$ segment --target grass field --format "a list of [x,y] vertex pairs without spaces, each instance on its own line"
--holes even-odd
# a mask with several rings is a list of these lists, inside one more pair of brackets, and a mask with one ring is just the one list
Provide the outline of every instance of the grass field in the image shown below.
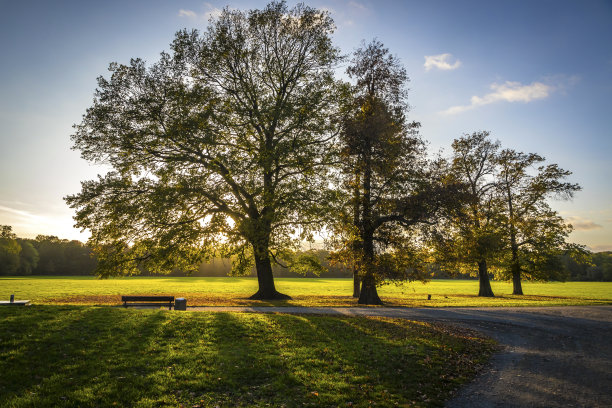
[[[139,294],[164,294],[187,298],[189,305],[253,305],[264,306],[268,305],[337,306],[356,306],[356,300],[352,298],[352,280],[343,279],[276,278],[276,288],[294,298],[288,301],[253,301],[246,299],[257,290],[257,282],[255,278],[226,277],[222,278],[132,277],[100,280],[93,277],[1,277],[0,282],[0,299],[7,300],[11,294],[15,294],[17,299],[28,299],[37,304],[60,304],[105,305],[120,304],[120,295]],[[458,306],[537,306],[606,304],[612,304],[612,282],[588,282],[544,283],[524,282],[524,296],[513,296],[511,282],[491,282],[496,298],[481,298],[477,296],[478,284],[477,280],[434,280],[425,284],[416,282],[399,285],[385,285],[378,291],[387,306],[437,307]],[[427,300],[427,294],[432,294],[432,300]]]
[[470,379],[494,350],[495,344],[468,331],[400,319],[309,316],[276,314],[212,313],[125,309],[103,307],[38,305],[30,307],[2,307],[0,313],[0,407],[133,407],[326,406],[396,406],[439,407],[460,384]]

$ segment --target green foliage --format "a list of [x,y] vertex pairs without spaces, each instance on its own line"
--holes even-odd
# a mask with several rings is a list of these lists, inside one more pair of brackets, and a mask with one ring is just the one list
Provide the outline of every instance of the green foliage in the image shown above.
[[406,87],[408,80],[405,70],[381,43],[376,40],[356,51],[347,72],[354,81],[351,98],[343,108],[344,113],[341,136],[342,184],[344,199],[335,233],[340,237],[335,245],[340,248],[337,259],[355,267],[363,280],[362,291],[366,288],[373,295],[369,301],[363,294],[360,303],[376,303],[375,284],[390,279],[405,280],[424,279],[422,252],[418,228],[440,215],[443,204],[451,194],[449,186],[443,184],[435,165],[427,160],[424,142],[418,136],[419,122],[408,123],[405,116],[408,109]]
[[506,273],[529,279],[548,280],[564,280],[568,277],[560,273],[563,269],[559,257],[562,252],[571,249],[565,241],[573,229],[548,204],[549,199],[557,198],[566,199],[571,198],[575,192],[581,190],[579,185],[563,181],[572,174],[554,164],[543,165],[544,158],[536,154],[527,154],[509,149],[503,149],[497,158],[497,187],[500,198],[504,203],[501,213],[502,217],[502,227],[505,237]]
[[269,255],[293,247],[319,225],[320,218],[327,213],[319,203],[328,202],[330,191],[325,177],[331,157],[330,145],[335,133],[335,117],[339,88],[333,77],[333,69],[340,56],[330,41],[334,26],[329,14],[300,4],[289,10],[284,2],[272,2],[262,10],[241,11],[225,9],[203,33],[185,30],[177,33],[169,53],[162,53],[159,61],[148,68],[142,60],[135,59],[128,65],[110,64],[111,78],[99,78],[94,104],[87,111],[73,136],[74,145],[88,161],[109,163],[114,170],[96,180],[82,183],[82,193],[67,197],[68,204],[76,210],[77,225],[92,231],[91,244],[100,255],[98,271],[103,276],[121,273],[136,273],[143,268],[169,272],[174,264],[185,270],[195,270],[200,262],[218,254],[237,261],[233,272],[240,274],[250,270],[256,257],[258,273],[268,273],[271,280]]
[[29,240],[19,239],[17,241],[21,248],[21,252],[19,254],[19,275],[31,275],[36,268],[38,264],[39,258],[39,254],[33,244]]
[[485,264],[486,273],[500,263],[500,251],[503,246],[503,234],[499,227],[501,202],[495,193],[495,161],[500,143],[489,141],[489,132],[475,132],[454,140],[452,144],[453,154],[450,163],[442,163],[449,181],[463,184],[466,188],[463,196],[457,196],[459,205],[450,212],[450,216],[437,222],[429,231],[429,242],[433,251],[433,255],[443,269],[450,273],[470,273],[477,275],[476,264]]
[[218,313],[150,311],[103,308],[37,307],[0,310],[0,371],[12,374],[0,376],[0,405],[15,407],[50,406],[124,406],[139,407],[162,406],[300,406],[306,403],[318,406],[371,406],[390,407],[406,403],[419,406],[441,406],[456,388],[472,378],[495,348],[493,343],[470,332],[400,319]]
[[490,141],[488,132],[476,132],[453,141],[453,157],[448,170],[450,178],[467,184],[469,194],[461,210],[455,213],[450,222],[442,222],[432,228],[430,239],[435,256],[442,267],[449,271],[464,273],[474,269],[474,264],[478,263],[481,280],[484,267],[494,272],[500,278],[514,280],[515,294],[522,294],[521,279],[548,280],[563,280],[568,279],[559,257],[565,252],[584,253],[584,248],[565,242],[572,229],[549,205],[548,200],[552,198],[570,199],[581,186],[564,181],[572,172],[561,169],[555,164],[542,165],[544,158],[536,154],[527,154],[508,149],[500,150],[500,143]]
[[0,238],[0,275],[13,275],[17,273],[19,268],[20,262],[20,257],[21,247],[18,242],[14,239],[8,238]]
[[581,248],[578,248],[578,250],[563,254],[560,258],[564,270],[569,276],[569,280],[580,281],[599,281],[612,282],[612,251],[594,253],[586,252]]

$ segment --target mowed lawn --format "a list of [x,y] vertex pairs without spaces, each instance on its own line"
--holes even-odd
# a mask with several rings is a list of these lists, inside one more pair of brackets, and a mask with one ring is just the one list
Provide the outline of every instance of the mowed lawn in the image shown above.
[[[162,294],[188,298],[188,306],[225,305],[280,306],[357,306],[356,300],[352,298],[352,279],[276,278],[277,290],[292,296],[292,301],[252,301],[247,298],[257,290],[256,278],[223,277],[219,278],[181,277],[130,277],[107,279],[98,279],[94,277],[0,277],[0,299],[7,299],[14,293],[17,299],[29,299],[35,304],[113,305],[120,304],[120,295],[141,294]],[[478,280],[433,280],[427,283],[413,282],[400,285],[391,284],[382,286],[378,291],[387,306],[432,307],[463,306],[534,306],[612,304],[612,282],[557,282],[547,283],[523,282],[524,296],[512,296],[512,285],[508,282],[491,282],[496,298],[478,298]],[[426,300],[429,293],[433,299]]]
[[0,407],[223,407],[374,406],[387,407],[400,406],[433,407],[442,406],[456,388],[473,377],[495,349],[494,343],[472,332],[444,326],[410,321],[403,319],[274,314],[185,312],[156,310],[141,310],[105,307],[36,305],[29,307],[0,307]]

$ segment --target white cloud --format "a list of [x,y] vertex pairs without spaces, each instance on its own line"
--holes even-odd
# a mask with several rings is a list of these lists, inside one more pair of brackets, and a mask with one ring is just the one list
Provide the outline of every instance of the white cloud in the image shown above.
[[469,105],[454,106],[441,113],[449,115],[460,113],[481,106],[501,101],[510,102],[520,102],[527,103],[535,100],[547,98],[555,89],[555,86],[550,85],[540,82],[533,82],[528,85],[524,85],[518,82],[511,81],[507,81],[502,84],[493,83],[490,87],[492,92],[481,97],[477,96],[472,96]]
[[180,17],[196,18],[197,16],[197,15],[194,11],[188,10],[180,9],[178,15]]
[[564,219],[573,226],[575,231],[587,231],[599,229],[603,229],[603,226],[596,223],[591,220],[576,216],[571,216]]
[[180,9],[178,15],[180,17],[184,17],[196,20],[207,21],[212,18],[216,18],[220,16],[222,10],[214,6],[210,3],[204,3],[205,11],[198,13],[194,11],[190,10]]
[[461,61],[457,60],[453,63],[451,63],[452,54],[448,53],[436,55],[430,56],[425,56],[425,62],[424,66],[427,72],[428,71],[435,68],[442,70],[453,70],[457,68],[461,65]]

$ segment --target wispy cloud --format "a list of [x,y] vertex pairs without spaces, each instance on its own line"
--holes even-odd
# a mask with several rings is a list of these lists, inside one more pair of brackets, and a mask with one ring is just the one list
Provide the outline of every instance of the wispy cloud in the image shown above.
[[200,14],[192,10],[184,9],[180,9],[178,13],[178,17],[183,17],[195,20],[208,21],[209,19],[218,17],[221,14],[222,10],[216,7],[210,3],[204,3],[204,9]]
[[425,61],[424,66],[427,72],[428,71],[435,68],[442,70],[453,70],[457,68],[461,65],[461,61],[455,59],[455,62],[451,62],[452,54],[448,53],[442,54],[429,56],[425,56]]
[[542,82],[533,82],[525,86],[519,82],[507,81],[502,84],[493,83],[489,88],[493,91],[483,96],[472,96],[469,105],[461,105],[451,107],[440,113],[448,115],[456,114],[482,106],[502,101],[509,102],[520,102],[527,103],[536,100],[548,98],[555,89],[555,86],[546,84]]
[[193,11],[189,10],[180,9],[178,15],[180,17],[197,18],[197,14]]
[[367,11],[368,10],[366,6],[362,4],[355,1],[349,1],[348,4],[350,6],[358,9],[363,11]]
[[604,227],[596,223],[591,220],[576,216],[569,216],[571,217],[566,217],[566,221],[572,225],[575,231],[589,231],[594,230],[601,229]]
[[64,238],[77,239],[85,240],[87,235],[83,234],[72,228],[73,223],[70,211],[67,207],[60,211],[52,210],[47,213],[42,213],[35,209],[30,205],[24,203],[4,201],[0,203],[0,224],[7,225],[11,225],[18,236],[32,238],[39,234],[54,235]]

